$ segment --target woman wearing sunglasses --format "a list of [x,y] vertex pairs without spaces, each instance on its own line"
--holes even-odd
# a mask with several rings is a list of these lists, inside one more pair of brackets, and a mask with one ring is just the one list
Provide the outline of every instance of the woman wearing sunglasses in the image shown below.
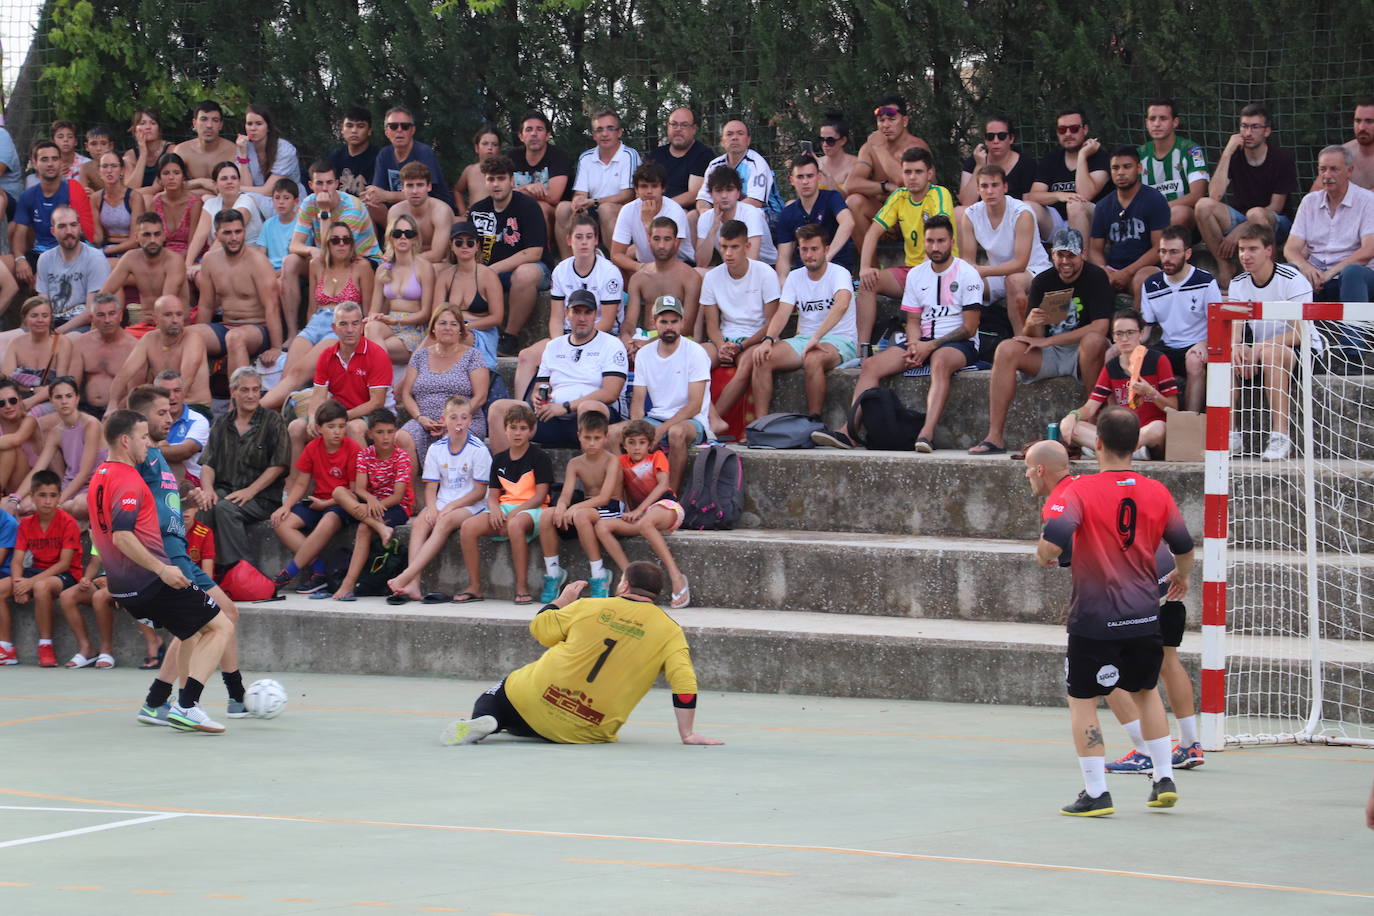
[[262,397],[261,405],[273,410],[279,409],[293,392],[309,385],[321,353],[337,340],[332,325],[336,306],[344,302],[357,302],[366,314],[371,299],[373,278],[370,262],[359,254],[352,231],[346,223],[336,221],[329,224],[324,236],[323,254],[310,262],[310,287],[314,293],[308,303],[305,326],[291,342],[281,380]]
[[453,266],[438,278],[439,301],[456,304],[462,311],[467,331],[471,332],[474,346],[480,353],[487,368],[494,373],[497,368],[497,347],[500,327],[504,317],[504,296],[498,273],[481,262],[478,256],[480,241],[475,227],[471,222],[463,221],[454,224],[451,230],[450,251]]
[[841,112],[828,112],[819,130],[818,141],[819,145],[815,150],[820,167],[821,177],[820,190],[828,189],[842,192],[857,161],[857,157],[849,153],[850,127]]
[[972,155],[962,160],[961,182],[958,195],[960,205],[966,207],[979,201],[979,193],[975,176],[978,169],[987,164],[997,165],[1005,171],[1008,196],[1021,200],[1030,189],[1035,180],[1036,162],[1014,148],[1016,136],[1009,117],[999,114],[987,117],[981,139],[973,148]]
[[402,214],[393,218],[388,228],[384,258],[375,275],[372,295],[373,307],[368,314],[365,332],[367,338],[382,344],[395,365],[405,365],[410,361],[411,355],[425,338],[432,309],[435,287],[435,272],[433,263],[419,256],[420,242],[419,225],[413,217]]
[[[9,378],[0,379],[0,487],[6,494],[15,492],[32,471],[39,456],[40,435],[37,420],[28,414],[17,384]],[[8,503],[6,508],[13,512],[18,501]]]

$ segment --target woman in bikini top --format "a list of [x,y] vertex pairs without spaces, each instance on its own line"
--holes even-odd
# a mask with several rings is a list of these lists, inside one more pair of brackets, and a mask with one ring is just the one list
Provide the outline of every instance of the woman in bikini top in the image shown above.
[[412,354],[425,338],[434,295],[435,277],[432,262],[417,256],[420,228],[413,217],[403,214],[392,219],[387,231],[387,245],[383,262],[377,271],[374,283],[373,299],[376,307],[367,319],[365,335],[385,347],[394,363],[401,365],[408,363]]
[[[192,228],[198,219],[202,205],[201,200],[186,189],[187,169],[181,157],[174,153],[166,153],[158,161],[158,179],[164,189],[154,197],[153,208],[163,220],[165,229],[165,248],[184,254],[188,250]],[[167,215],[176,207],[180,207],[179,216],[174,229]]]

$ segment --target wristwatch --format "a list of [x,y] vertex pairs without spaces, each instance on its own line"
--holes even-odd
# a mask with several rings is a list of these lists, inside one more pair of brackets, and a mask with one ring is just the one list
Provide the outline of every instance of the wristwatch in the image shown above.
[[570,402],[566,401],[561,405],[567,414],[573,413],[572,406],[571,408]]

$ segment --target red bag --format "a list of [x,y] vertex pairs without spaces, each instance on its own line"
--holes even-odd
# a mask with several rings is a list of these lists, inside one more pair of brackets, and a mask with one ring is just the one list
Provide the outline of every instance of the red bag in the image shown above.
[[219,584],[230,598],[236,602],[242,601],[246,602],[267,600],[275,596],[276,589],[272,581],[245,560],[241,560],[227,571]]
[[[745,393],[728,414],[721,416],[728,426],[727,434],[738,440],[743,438],[745,427],[755,419],[752,393]],[[736,367],[716,367],[711,374],[711,395],[713,402],[719,398],[720,393],[736,373]]]

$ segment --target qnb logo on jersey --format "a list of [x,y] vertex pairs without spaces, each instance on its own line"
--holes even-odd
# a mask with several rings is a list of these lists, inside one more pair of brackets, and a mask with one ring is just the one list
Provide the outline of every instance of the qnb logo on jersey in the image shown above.
[[1098,684],[1105,687],[1115,686],[1118,682],[1120,678],[1120,673],[1118,668],[1113,665],[1105,665],[1098,670],[1095,678]]

